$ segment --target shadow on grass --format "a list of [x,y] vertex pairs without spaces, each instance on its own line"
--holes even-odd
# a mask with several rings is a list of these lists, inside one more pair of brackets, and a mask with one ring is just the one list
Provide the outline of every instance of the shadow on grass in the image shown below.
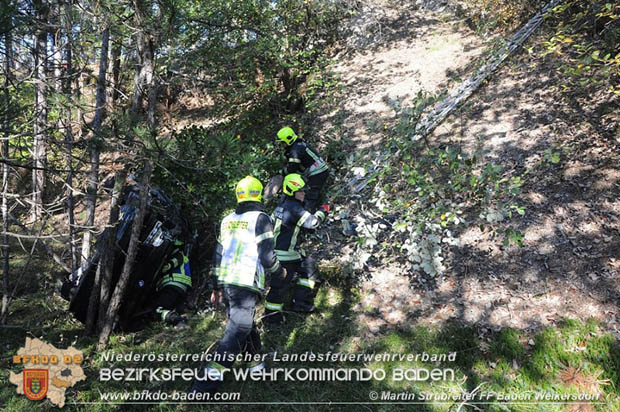
[[[302,379],[284,380],[282,373],[277,380],[239,381],[229,378],[222,387],[222,392],[241,392],[241,401],[197,405],[168,403],[142,404],[102,402],[99,394],[109,392],[186,392],[192,384],[179,379],[172,382],[143,380],[133,381],[104,381],[99,378],[101,368],[199,368],[199,362],[183,361],[151,361],[139,362],[105,360],[94,348],[96,338],[84,335],[66,318],[53,329],[38,330],[3,329],[3,343],[12,345],[2,363],[2,379],[6,382],[9,369],[19,372],[9,363],[26,336],[38,337],[62,349],[72,344],[85,352],[87,361],[84,367],[88,379],[67,390],[65,411],[141,410],[212,410],[235,411],[260,410],[295,411],[357,411],[361,410],[437,412],[455,410],[461,402],[428,400],[429,396],[449,395],[456,397],[473,392],[481,383],[484,390],[506,393],[538,392],[569,393],[576,391],[601,393],[607,404],[620,406],[618,399],[620,352],[613,337],[603,333],[596,322],[564,321],[559,327],[546,329],[531,339],[527,332],[507,328],[484,335],[474,326],[464,326],[456,321],[435,329],[420,326],[412,329],[393,328],[369,337],[364,332],[365,325],[357,323],[354,309],[359,300],[358,291],[344,284],[321,289],[317,299],[318,313],[306,316],[290,313],[284,326],[263,331],[264,350],[277,354],[270,362],[270,369],[298,370],[302,368],[359,370],[368,369],[373,374],[385,372],[385,376],[362,381],[353,374],[350,380],[323,379],[309,380]],[[157,323],[138,333],[113,335],[108,351],[117,354],[199,354],[222,335],[225,321],[222,312],[191,318],[192,330],[177,331]],[[33,402],[18,394],[11,383],[0,389],[0,399],[6,411],[19,411],[33,408]],[[452,370],[454,375],[445,375],[439,380],[395,379],[393,374],[398,370]],[[356,359],[314,360],[289,359],[295,355],[311,354],[324,356],[329,353],[360,356]],[[526,411],[518,406],[497,401],[479,406],[485,411]],[[561,381],[562,372],[571,368],[583,377],[572,382]],[[63,313],[59,311],[39,317],[43,325]],[[455,352],[455,360],[426,358],[422,355],[447,355]],[[47,400],[37,405],[41,410],[51,410],[55,407]],[[404,359],[386,359],[384,354],[405,355]],[[375,392],[379,398],[375,401],[370,398]]]

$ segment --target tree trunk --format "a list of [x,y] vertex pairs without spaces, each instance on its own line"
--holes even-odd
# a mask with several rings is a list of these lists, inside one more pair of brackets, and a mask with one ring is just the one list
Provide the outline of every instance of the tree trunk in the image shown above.
[[[65,146],[66,178],[67,189],[66,192],[66,204],[69,229],[69,244],[71,259],[71,267],[73,273],[78,269],[79,257],[77,247],[74,208],[73,185],[73,175],[72,154],[74,138],[72,128],[72,110],[71,105],[67,104],[65,111],[64,123],[65,135]],[[73,25],[71,19],[71,7],[69,2],[65,2],[64,22],[66,38],[65,53],[65,69],[64,94],[69,98],[72,94],[73,65],[72,58],[73,51],[72,48],[72,33]]]
[[[4,233],[2,237],[2,307],[0,311],[0,324],[5,323],[8,313],[9,291],[9,285],[8,281],[9,273],[9,238],[7,234],[8,230],[8,201],[9,165],[3,162],[2,167],[2,229]],[[4,37],[5,54],[4,67],[4,76],[5,78],[3,90],[4,94],[4,108],[5,112],[3,117],[2,126],[6,132],[6,137],[2,142],[2,155],[4,159],[9,159],[9,141],[8,137],[10,128],[9,120],[10,116],[9,110],[10,106],[10,97],[9,93],[10,77],[11,69],[10,71],[11,50],[12,44],[10,31],[6,30]]]
[[138,57],[140,62],[134,78],[134,90],[131,108],[133,113],[138,114],[144,113],[143,110],[143,104],[145,95],[149,85],[152,81],[154,67],[153,50],[153,42],[148,40],[146,34],[141,28],[137,34]]
[[[51,68],[53,71],[53,78],[54,92],[61,94],[63,92],[62,71],[62,45],[61,12],[61,1],[51,6],[50,18],[49,18],[52,28],[49,32],[51,40],[51,48],[52,52],[51,61]],[[58,124],[59,118],[57,122],[57,128]]]
[[154,133],[155,121],[155,113],[157,94],[157,88],[154,81],[155,69],[155,65],[154,46],[152,38],[149,38],[147,51],[145,50],[143,62],[143,67],[145,71],[145,87],[147,91],[147,123],[151,129],[151,133]]
[[[93,122],[93,134],[90,144],[90,171],[88,179],[87,195],[86,200],[87,219],[86,221],[87,231],[84,235],[82,249],[82,258],[81,262],[83,266],[90,256],[91,243],[93,234],[97,195],[98,181],[100,146],[100,137],[101,127],[105,113],[106,91],[106,74],[108,62],[108,50],[110,29],[106,27],[102,33],[102,39],[101,52],[97,85],[95,115]],[[95,283],[95,287],[100,286]],[[98,290],[96,295],[99,296]]]
[[114,254],[115,248],[114,244],[118,227],[117,225],[120,212],[120,197],[124,190],[127,176],[127,166],[123,170],[115,174],[115,184],[112,195],[110,206],[108,225],[109,236],[106,238],[103,251],[102,251],[100,264],[102,268],[103,274],[101,280],[100,303],[98,322],[98,332],[102,330],[105,323],[105,317],[109,303],[111,291],[111,281],[113,273]]
[[75,73],[75,99],[77,103],[76,117],[77,131],[77,140],[81,142],[83,135],[82,121],[83,119],[83,111],[81,102],[82,98],[82,92],[84,85],[83,78],[84,74],[82,69],[75,70],[77,68],[74,68]]
[[43,201],[45,185],[45,174],[47,150],[47,114],[48,110],[47,103],[47,76],[46,72],[47,60],[47,29],[46,29],[48,10],[41,0],[34,2],[37,13],[39,27],[36,32],[34,57],[35,63],[35,100],[34,109],[35,117],[34,126],[33,169],[32,181],[33,183],[32,210],[31,217],[33,221],[39,220],[42,216],[43,210]]
[[117,102],[120,94],[120,67],[121,59],[120,59],[122,47],[122,38],[119,34],[115,34],[113,41],[113,44],[111,54],[111,66],[112,86],[109,90],[109,97],[110,107],[113,108]]
[[[108,245],[104,263],[105,267],[101,290],[101,307],[100,320],[101,330],[99,336],[98,348],[102,348],[106,346],[118,315],[128,281],[133,268],[139,244],[139,238],[145,213],[151,174],[153,167],[150,160],[146,158],[144,166],[143,177],[140,189],[140,206],[132,225],[131,235],[123,271],[111,297],[108,301],[113,260],[112,256],[114,236],[112,235],[107,239]],[[154,85],[154,77],[155,67],[154,54],[155,46],[152,36],[148,33],[145,22],[145,6],[141,0],[135,0],[135,20],[137,29],[136,44],[138,62],[136,66],[134,80],[134,89],[131,104],[131,111],[135,116],[134,121],[138,122],[140,118],[145,118],[152,134],[155,132],[155,117],[156,89]],[[120,41],[118,37],[115,44],[113,73],[115,89],[112,97],[115,102],[118,96],[120,67]],[[119,211],[112,209],[110,215],[110,221],[117,220]],[[147,109],[145,114],[143,105],[145,97],[147,98]],[[127,169],[122,171],[123,183],[125,179]]]
[[[131,109],[133,113],[138,114],[143,113],[143,104],[144,98],[147,93],[152,93],[152,89],[154,72],[154,58],[155,46],[153,37],[147,30],[145,11],[146,7],[142,0],[134,0],[135,17],[135,24],[138,29],[136,35],[136,43],[139,62],[138,67],[136,67],[134,81],[134,91],[132,101]],[[155,113],[149,106],[147,114],[149,125],[151,122],[150,113]],[[148,96],[148,104],[151,105],[151,96]]]
[[120,308],[125,291],[133,268],[139,245],[139,238],[145,215],[152,169],[152,164],[150,159],[146,159],[144,166],[143,177],[141,182],[139,198],[140,199],[139,208],[133,221],[130,239],[126,258],[121,275],[110,300],[106,315],[105,322],[99,336],[98,345],[98,349],[103,349],[107,344]]
[[[95,330],[95,323],[97,316],[97,310],[95,310],[99,307],[100,289],[100,282],[102,269],[101,258],[97,264],[93,286],[90,292],[88,309],[86,322],[85,326],[87,333],[93,333]],[[109,234],[104,232],[104,239],[108,237]]]

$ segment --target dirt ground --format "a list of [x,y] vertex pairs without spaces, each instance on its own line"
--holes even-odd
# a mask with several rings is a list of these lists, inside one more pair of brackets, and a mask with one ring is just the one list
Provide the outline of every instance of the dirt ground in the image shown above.
[[[518,201],[526,207],[526,216],[514,221],[525,235],[523,247],[503,247],[500,241],[474,227],[460,234],[458,246],[452,248],[450,265],[444,275],[430,283],[407,277],[396,263],[384,263],[363,269],[371,275],[362,284],[362,299],[357,307],[358,321],[372,334],[386,329],[420,324],[433,325],[456,319],[485,331],[511,327],[532,332],[567,318],[584,320],[594,317],[620,339],[620,168],[617,131],[618,117],[599,116],[593,99],[567,101],[555,87],[559,75],[552,60],[534,56],[522,50],[509,58],[491,78],[459,109],[434,131],[428,140],[461,145],[466,152],[483,154],[485,161],[502,165],[507,172],[520,173],[530,171]],[[342,130],[357,149],[382,146],[382,129],[376,125],[393,120],[395,101],[405,105],[421,90],[435,93],[452,89],[459,79],[465,79],[485,49],[485,42],[456,18],[413,7],[394,8],[380,3],[365,10],[369,38],[340,52],[335,70],[344,86],[339,110],[324,115],[320,120],[321,125],[333,124],[338,119]],[[561,154],[559,163],[544,161],[549,149]],[[355,248],[352,243],[341,248],[338,252],[345,255]],[[537,33],[525,46],[531,46],[545,34]]]

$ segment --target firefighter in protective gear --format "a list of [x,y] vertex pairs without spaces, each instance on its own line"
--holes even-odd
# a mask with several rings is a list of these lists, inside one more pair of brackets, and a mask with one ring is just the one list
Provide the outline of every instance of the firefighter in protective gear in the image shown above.
[[271,281],[285,277],[286,273],[276,257],[274,250],[274,239],[272,219],[262,210],[262,184],[256,178],[248,176],[240,181],[236,187],[237,206],[234,212],[224,218],[221,224],[220,235],[214,258],[214,291],[212,302],[219,300],[223,296],[227,309],[228,322],[224,334],[213,355],[213,361],[209,362],[203,370],[203,375],[194,382],[193,391],[200,392],[214,392],[219,386],[223,378],[224,371],[232,366],[235,356],[241,353],[256,355],[261,351],[260,335],[254,322],[256,306],[265,290],[266,277],[269,276]]
[[315,211],[319,203],[320,194],[329,176],[329,169],[327,164],[315,149],[311,147],[295,134],[294,130],[290,127],[284,127],[277,132],[277,139],[286,144],[285,154],[287,161],[284,171],[284,175],[294,174],[298,174],[302,175],[306,183],[306,191],[304,203],[304,208],[311,212]]
[[174,246],[170,260],[166,263],[162,269],[162,275],[157,284],[156,289],[157,293],[154,304],[152,306],[155,319],[160,319],[165,322],[173,325],[178,329],[185,329],[189,327],[185,318],[181,316],[187,295],[192,286],[192,282],[189,257],[186,254],[183,242],[176,240]]
[[272,281],[270,291],[266,298],[265,307],[268,315],[265,319],[270,323],[280,323],[284,320],[282,314],[287,292],[292,282],[294,283],[292,307],[293,311],[309,313],[315,310],[313,302],[318,288],[321,282],[315,262],[300,249],[302,230],[313,230],[318,228],[325,219],[329,209],[329,205],[324,205],[313,214],[304,208],[303,203],[305,199],[307,186],[301,175],[297,174],[289,174],[284,179],[282,188],[285,195],[277,206],[272,215],[274,222],[275,253],[289,275],[282,282],[278,280]]

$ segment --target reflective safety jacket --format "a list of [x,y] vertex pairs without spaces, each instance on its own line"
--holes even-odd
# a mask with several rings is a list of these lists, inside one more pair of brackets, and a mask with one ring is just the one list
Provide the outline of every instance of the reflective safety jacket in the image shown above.
[[301,229],[313,230],[319,227],[325,218],[325,214],[321,209],[313,214],[304,209],[302,202],[291,196],[284,196],[272,214],[274,221],[275,253],[280,261],[299,261],[303,257],[299,247],[301,243]]
[[180,242],[175,242],[175,248],[171,255],[171,259],[166,263],[162,269],[163,275],[157,284],[157,290],[159,290],[166,286],[174,286],[184,291],[185,292],[192,287],[192,283],[189,259],[185,254],[183,248],[183,244]]
[[282,268],[274,252],[273,225],[270,217],[262,211],[262,205],[258,202],[243,202],[238,205],[235,212],[225,217],[221,224],[220,236],[216,250],[214,272],[218,286],[227,285],[234,285],[246,288],[262,293],[265,289],[265,274],[281,274]]
[[298,140],[291,145],[287,147],[285,154],[287,157],[287,164],[285,174],[298,173],[305,177],[313,176],[328,170],[327,164],[320,156],[316,150],[310,147],[304,142]]

